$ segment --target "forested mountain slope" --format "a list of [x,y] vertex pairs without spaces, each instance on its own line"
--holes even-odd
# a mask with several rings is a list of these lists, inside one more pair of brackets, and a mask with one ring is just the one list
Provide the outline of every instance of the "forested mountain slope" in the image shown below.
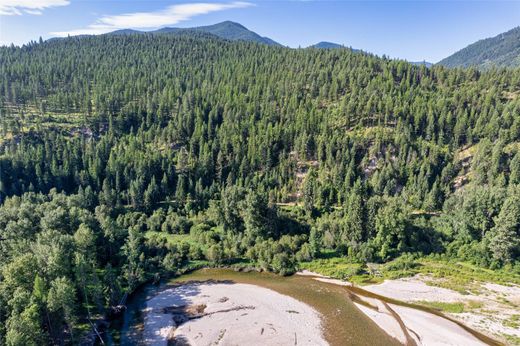
[[502,33],[494,37],[480,40],[470,45],[448,57],[440,61],[438,64],[448,67],[467,67],[472,66],[483,69],[488,69],[494,67],[516,67],[520,66],[520,27],[517,27],[507,32]]
[[193,32],[176,35],[108,35],[57,40],[20,47],[0,47],[1,132],[0,137],[0,339],[10,344],[77,342],[89,325],[86,318],[99,319],[140,283],[194,265],[244,263],[284,274],[293,272],[298,264],[330,251],[359,263],[388,261],[404,253],[441,254],[491,268],[507,267],[512,272],[519,273],[520,207],[520,71],[430,68],[342,49],[291,49],[248,42],[232,42]]

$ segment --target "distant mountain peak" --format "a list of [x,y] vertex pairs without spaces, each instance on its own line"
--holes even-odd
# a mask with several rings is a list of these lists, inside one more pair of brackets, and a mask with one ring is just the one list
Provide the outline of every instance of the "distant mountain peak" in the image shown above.
[[326,49],[346,48],[343,45],[337,43],[325,41],[321,41],[309,47],[315,48]]
[[424,61],[411,61],[410,63],[414,65],[420,66],[431,67],[433,66],[433,63],[423,60]]
[[243,25],[237,22],[232,21],[228,20],[224,21],[213,25],[228,25],[235,26],[242,29],[246,30],[250,30]]
[[140,33],[142,32],[137,30],[131,29],[121,29],[111,32],[110,34],[116,35],[120,35],[133,34]]
[[[202,32],[211,34],[227,40],[236,41],[236,40],[256,42],[268,45],[275,45],[279,46],[280,44],[273,40],[267,37],[263,37],[245,27],[242,24],[228,20],[211,25],[187,28],[164,27],[154,31],[150,31],[149,33],[157,33],[161,34],[172,33],[176,33],[192,31]],[[145,32],[129,29],[122,29],[107,34],[112,35],[118,35],[142,33]]]

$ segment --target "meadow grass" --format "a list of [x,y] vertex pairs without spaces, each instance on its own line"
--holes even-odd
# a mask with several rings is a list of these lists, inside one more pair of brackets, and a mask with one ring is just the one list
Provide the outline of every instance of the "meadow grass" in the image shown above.
[[520,314],[517,314],[513,315],[509,318],[503,321],[503,325],[509,327],[513,328],[518,329],[520,328]]
[[520,286],[520,275],[507,268],[495,270],[479,267],[467,262],[452,260],[445,258],[425,257],[403,256],[384,264],[364,264],[355,262],[346,257],[341,257],[331,250],[323,253],[317,258],[309,262],[299,262],[300,269],[306,269],[324,275],[339,279],[345,279],[362,285],[382,282],[385,279],[395,279],[422,274],[431,278],[425,281],[428,285],[446,288],[465,294],[473,293],[478,294],[482,283],[495,283],[505,285],[515,284]]
[[418,301],[417,303],[421,305],[435,309],[443,312],[452,313],[461,313],[465,311],[465,307],[464,303],[461,302],[453,303],[434,301]]

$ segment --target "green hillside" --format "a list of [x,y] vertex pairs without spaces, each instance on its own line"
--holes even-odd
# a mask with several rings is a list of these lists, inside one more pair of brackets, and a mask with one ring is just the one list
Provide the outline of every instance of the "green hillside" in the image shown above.
[[491,70],[430,68],[345,49],[294,49],[242,41],[229,41],[207,34],[190,31],[172,35],[107,35],[69,38],[18,47],[0,47],[0,339],[9,344],[76,344],[88,336],[91,321],[102,322],[124,298],[141,284],[201,265],[219,265],[260,268],[285,275],[303,267],[325,266],[319,259],[339,258],[345,277],[369,275],[368,263],[384,264],[397,258],[396,267],[406,270],[411,258],[447,258],[518,276],[520,266],[520,70]]

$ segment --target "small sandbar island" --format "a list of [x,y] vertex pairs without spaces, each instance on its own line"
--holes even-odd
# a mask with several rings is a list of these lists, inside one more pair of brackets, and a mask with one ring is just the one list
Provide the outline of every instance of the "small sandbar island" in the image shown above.
[[165,345],[169,343],[195,345],[306,345],[313,346],[328,345],[323,336],[321,328],[321,318],[318,312],[309,306],[291,297],[281,294],[269,289],[249,284],[213,281],[189,282],[166,289],[147,301],[144,320],[144,343],[150,345]]

